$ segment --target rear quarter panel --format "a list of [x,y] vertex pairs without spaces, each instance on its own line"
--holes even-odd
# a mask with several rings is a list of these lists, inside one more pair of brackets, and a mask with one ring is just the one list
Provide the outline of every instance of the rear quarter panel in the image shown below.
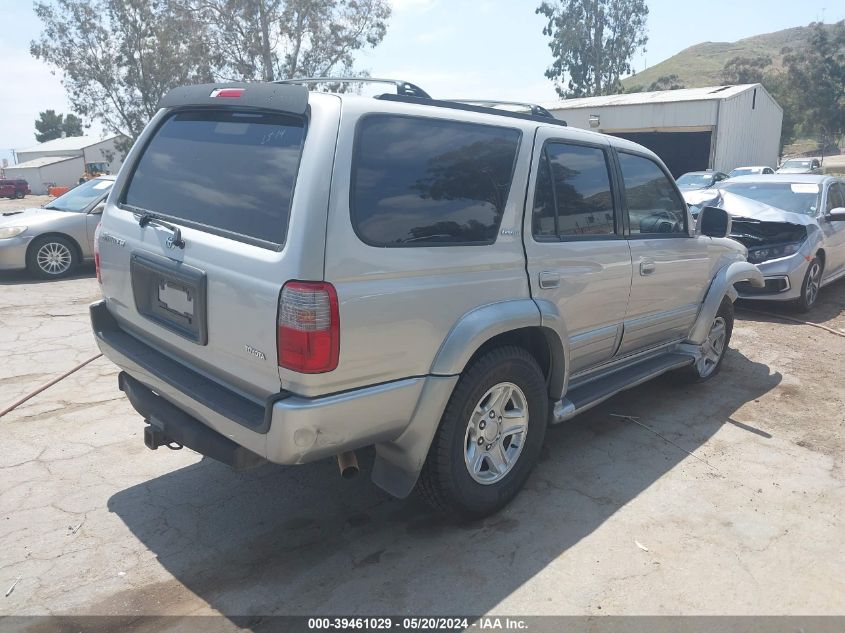
[[[522,130],[515,171],[496,242],[488,246],[458,246],[385,248],[366,245],[354,232],[350,216],[350,172],[356,126],[362,115],[373,112],[371,100],[366,110],[354,101],[345,105],[338,141],[327,228],[325,279],[335,285],[339,297],[341,326],[339,367],[333,372],[320,376],[307,377],[283,374],[283,380],[291,389],[305,394],[341,390],[408,377],[428,374],[444,340],[462,316],[477,307],[509,299],[530,297],[520,234],[535,123],[504,119],[499,125]],[[491,117],[472,113],[463,113],[437,108],[378,102],[379,112],[470,121],[491,125]]]

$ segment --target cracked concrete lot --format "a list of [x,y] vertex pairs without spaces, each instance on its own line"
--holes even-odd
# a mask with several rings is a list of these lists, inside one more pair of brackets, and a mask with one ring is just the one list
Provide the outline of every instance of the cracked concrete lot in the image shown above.
[[[304,614],[845,614],[845,492],[842,364],[845,338],[805,325],[741,311],[722,373],[706,386],[680,386],[669,376],[628,392],[548,433],[542,460],[517,500],[500,514],[476,524],[454,525],[430,514],[416,498],[395,501],[370,484],[367,471],[373,455],[363,452],[361,477],[344,482],[331,460],[293,468],[267,466],[239,475],[190,451],[147,450],[142,443],[142,421],[116,387],[116,369],[102,357],[0,419],[0,614],[86,615],[105,614],[128,616],[121,630],[179,628],[174,620],[134,621],[138,614]],[[86,307],[100,292],[91,270],[74,279],[39,284],[20,273],[0,275],[0,408],[95,353]],[[845,282],[826,288],[811,320],[845,332]],[[17,621],[21,629],[52,630],[42,621]],[[634,415],[655,433],[611,414]],[[214,620],[220,630],[237,629],[232,620]]]

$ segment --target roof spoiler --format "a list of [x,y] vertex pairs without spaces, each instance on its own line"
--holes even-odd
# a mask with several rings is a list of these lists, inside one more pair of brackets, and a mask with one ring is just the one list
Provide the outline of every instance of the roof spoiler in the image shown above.
[[305,114],[308,103],[308,89],[302,85],[256,82],[249,83],[241,82],[232,82],[228,83],[211,83],[178,87],[169,91],[158,103],[158,108],[167,108],[191,106],[233,106],[274,110],[300,115]]

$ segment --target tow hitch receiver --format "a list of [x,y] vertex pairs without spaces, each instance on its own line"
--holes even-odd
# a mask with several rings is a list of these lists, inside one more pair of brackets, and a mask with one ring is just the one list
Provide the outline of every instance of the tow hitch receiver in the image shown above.
[[172,450],[179,450],[184,447],[170,438],[159,428],[147,420],[148,424],[144,430],[144,442],[147,447],[152,450],[156,450],[160,446],[166,446]]
[[204,424],[177,407],[125,372],[120,372],[118,379],[120,388],[127,396],[131,404],[143,417],[147,424],[144,429],[144,444],[153,451],[162,445],[176,451],[185,447],[228,465],[236,470],[245,470],[265,463],[264,459]]

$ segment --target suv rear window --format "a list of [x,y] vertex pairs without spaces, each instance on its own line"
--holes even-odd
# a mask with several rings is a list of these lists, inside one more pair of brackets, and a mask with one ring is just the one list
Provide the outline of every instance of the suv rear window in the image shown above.
[[521,134],[518,130],[485,125],[393,115],[371,115],[360,121],[353,165],[351,201],[352,222],[359,237],[369,245],[394,247],[491,244],[495,241],[508,195]]
[[304,120],[278,114],[217,111],[190,111],[173,114],[160,126],[138,162],[123,200],[131,210],[148,211],[184,224],[260,245],[278,246],[285,242],[288,218],[305,133]]

